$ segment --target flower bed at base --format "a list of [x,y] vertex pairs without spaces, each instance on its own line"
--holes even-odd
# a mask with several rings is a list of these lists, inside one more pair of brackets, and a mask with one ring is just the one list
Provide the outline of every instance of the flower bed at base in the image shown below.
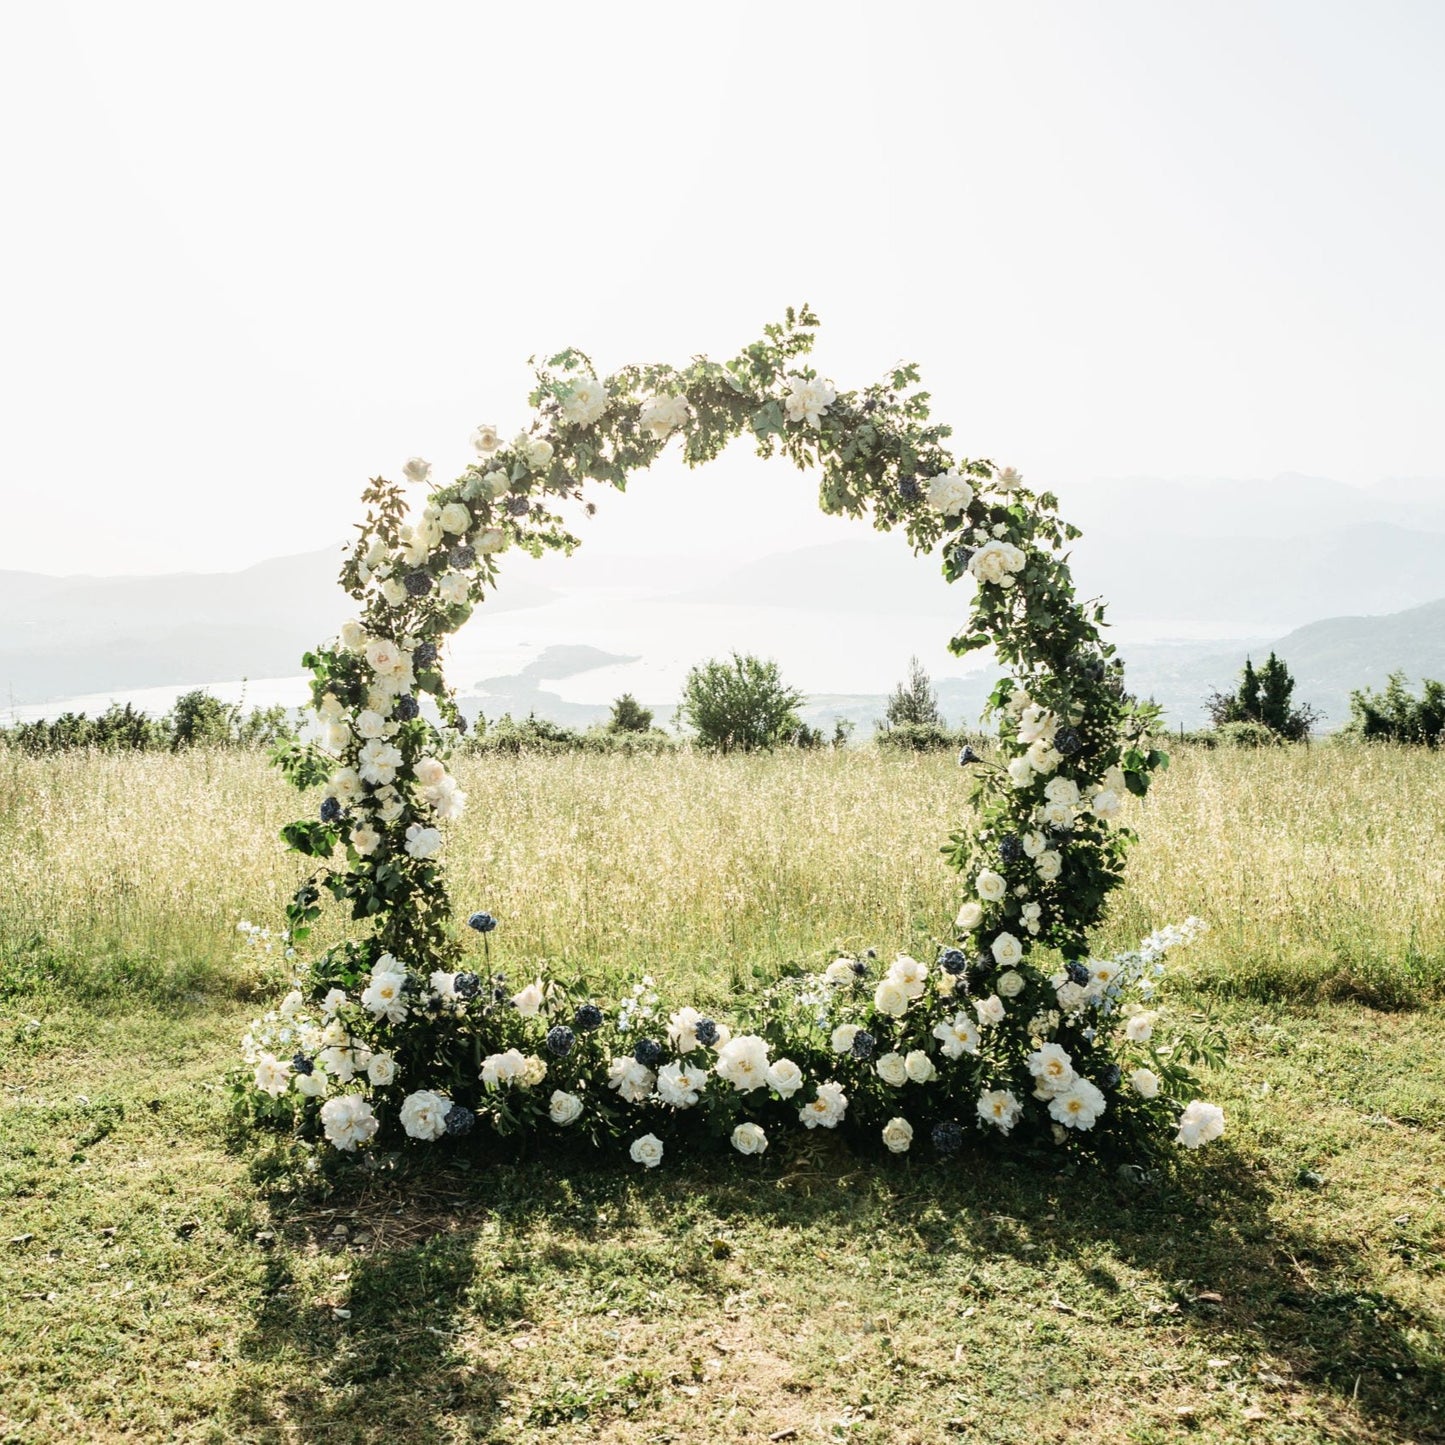
[[[1113,960],[1092,960],[1088,940],[1121,876],[1132,834],[1116,822],[1124,792],[1143,794],[1166,758],[1148,739],[1158,709],[1129,697],[1100,604],[1078,602],[1063,549],[1078,533],[1012,469],[953,457],[909,365],[862,391],[840,392],[805,364],[817,320],[804,308],[727,362],[626,368],[600,380],[585,355],[566,350],[537,370],[533,423],[506,446],[490,424],[473,433],[479,461],[413,509],[401,487],[376,478],[340,580],[362,609],[331,643],[308,655],[317,740],[284,748],[276,759],[299,788],[325,784],[319,812],[282,830],[288,844],[319,863],[287,909],[288,945],[303,948],[326,891],[372,931],[311,961],[282,1004],[253,1027],[235,1087],[252,1122],[292,1129],[349,1155],[389,1136],[434,1145],[487,1132],[625,1142],[634,1161],[655,1168],[671,1144],[712,1139],[745,1155],[763,1152],[781,1128],[842,1129],[906,1154],[922,1133],[944,1154],[971,1138],[1026,1139],[1095,1153],[1117,1146],[1146,1151],[1169,1137],[1193,1147],[1222,1133],[1223,1115],[1198,1099],[1189,1065],[1221,1057],[1220,1040],[1208,1029],[1161,1036],[1148,999],[1160,958],[1201,926],[1194,919]],[[779,979],[724,1024],[660,999],[646,978],[615,1006],[599,1002],[590,983],[540,975],[516,991],[488,967],[470,969],[440,868],[445,831],[467,804],[446,763],[465,722],[443,677],[441,647],[496,581],[496,556],[511,545],[536,553],[578,545],[554,508],[595,481],[620,488],[677,437],[689,465],[704,464],[745,433],[763,454],[821,470],[820,505],[904,534],[917,553],[941,548],[945,578],[976,582],[968,622],[949,645],[959,655],[989,645],[1008,673],[990,698],[1003,761],[995,766],[965,748],[974,826],[950,834],[942,853],[966,881],[957,917],[932,959],[838,958],[818,975]],[[430,486],[430,464],[413,457],[403,471],[413,486]],[[497,923],[480,912],[468,921],[485,941]]]

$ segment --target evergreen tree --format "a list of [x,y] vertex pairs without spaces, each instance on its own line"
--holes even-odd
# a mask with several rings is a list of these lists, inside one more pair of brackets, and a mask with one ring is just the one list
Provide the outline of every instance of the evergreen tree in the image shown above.
[[911,725],[942,729],[944,723],[936,692],[929,676],[918,658],[910,657],[907,679],[896,687],[890,697],[886,710],[887,725],[891,727]]
[[624,693],[613,702],[611,715],[607,727],[610,732],[626,732],[645,733],[652,727],[653,719],[652,711],[641,706],[630,693]]

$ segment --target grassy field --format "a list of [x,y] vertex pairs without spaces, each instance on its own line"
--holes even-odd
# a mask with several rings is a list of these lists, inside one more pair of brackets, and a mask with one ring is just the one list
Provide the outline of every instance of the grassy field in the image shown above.
[[[878,1167],[814,1139],[754,1160],[672,1169],[647,1179],[597,1164],[484,1160],[408,1177],[380,1169],[325,1193],[280,1189],[268,1158],[231,1134],[220,1080],[255,1002],[285,977],[279,955],[238,950],[237,919],[273,925],[299,869],[274,839],[297,801],[253,756],[0,758],[0,1442],[114,1439],[202,1441],[812,1441],[1445,1440],[1445,760],[1418,752],[1320,748],[1181,755],[1134,819],[1143,836],[1102,947],[1198,912],[1214,929],[1176,964],[1168,1005],[1215,1011],[1231,1038],[1232,1066],[1210,1084],[1231,1119],[1227,1143],[1143,1183],[1062,1171],[1052,1163],[949,1169],[920,1159]],[[841,946],[922,947],[957,905],[957,882],[937,857],[943,832],[964,818],[962,773],[948,760],[857,752],[758,759],[560,757],[462,766],[472,805],[451,849],[457,905],[497,912],[506,967],[543,957],[619,982],[645,970],[717,1005],[761,972]]]

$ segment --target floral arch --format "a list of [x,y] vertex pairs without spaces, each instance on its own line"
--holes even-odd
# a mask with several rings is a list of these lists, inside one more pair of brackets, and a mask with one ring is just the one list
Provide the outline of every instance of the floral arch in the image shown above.
[[[327,892],[370,931],[311,960],[285,999],[247,1034],[237,1088],[252,1116],[351,1154],[389,1136],[442,1147],[491,1134],[530,1134],[625,1145],[634,1161],[652,1168],[672,1144],[721,1138],[742,1154],[760,1153],[784,1129],[840,1128],[902,1154],[919,1144],[948,1155],[968,1141],[1035,1140],[1091,1153],[1172,1136],[1193,1147],[1222,1132],[1221,1111],[1198,1100],[1188,1065],[1214,1056],[1212,1036],[1175,1035],[1166,1046],[1149,998],[1162,955],[1200,925],[1165,930],[1118,959],[1090,959],[1088,940],[1122,874],[1131,833],[1116,821],[1125,792],[1141,794],[1166,758],[1148,743],[1153,710],[1128,697],[1114,648],[1102,638],[1103,607],[1077,601],[1063,548],[1077,533],[1012,470],[954,456],[910,364],[863,390],[840,392],[807,364],[817,320],[805,307],[728,361],[627,367],[602,379],[584,354],[568,349],[537,369],[531,425],[507,443],[488,425],[472,436],[479,459],[451,484],[432,485],[428,463],[409,460],[406,481],[431,490],[417,513],[401,486],[375,478],[340,580],[360,608],[335,641],[306,656],[322,738],[280,758],[298,787],[325,786],[319,814],[283,829],[286,842],[319,863],[287,911],[292,942],[303,945]],[[778,980],[725,1022],[638,988],[618,1007],[589,989],[541,976],[514,993],[490,972],[487,912],[455,922],[439,856],[445,829],[466,804],[447,763],[465,724],[443,675],[440,646],[493,587],[505,548],[570,551],[577,543],[555,508],[594,481],[619,488],[676,441],[688,465],[704,464],[740,435],[821,475],[820,505],[902,533],[916,552],[941,551],[945,577],[976,581],[968,623],[949,645],[959,655],[991,644],[1007,673],[989,702],[1000,727],[996,760],[963,751],[976,818],[942,850],[962,876],[958,917],[942,921],[934,959],[838,958],[817,973]]]

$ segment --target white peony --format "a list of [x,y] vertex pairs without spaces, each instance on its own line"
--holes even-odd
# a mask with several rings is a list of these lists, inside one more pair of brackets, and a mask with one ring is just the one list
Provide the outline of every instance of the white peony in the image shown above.
[[983,912],[982,907],[977,901],[970,900],[962,905],[955,920],[956,926],[961,931],[971,932],[978,928],[982,921]]
[[806,421],[808,425],[816,428],[820,425],[821,415],[836,399],[837,393],[829,383],[818,379],[810,380],[799,378],[794,381],[785,401],[786,419],[795,423]]
[[698,1102],[700,1092],[705,1086],[708,1076],[708,1069],[675,1060],[662,1067],[657,1076],[657,1091],[663,1102],[677,1108],[690,1107]]
[[473,538],[473,545],[478,554],[494,554],[504,550],[506,543],[506,535],[500,527],[487,527],[479,530]]
[[1048,1043],[1029,1055],[1027,1061],[1030,1072],[1038,1081],[1039,1088],[1048,1094],[1058,1094],[1067,1090],[1074,1082],[1076,1077],[1070,1056],[1061,1046],[1055,1043]]
[[899,985],[910,999],[917,999],[923,995],[928,975],[927,966],[908,955],[899,955],[890,967],[886,977]]
[[341,988],[332,988],[322,1000],[322,1008],[323,1016],[329,1018],[337,1012],[347,1001],[347,994]]
[[321,1108],[320,1116],[326,1138],[336,1148],[348,1153],[367,1143],[376,1135],[379,1126],[369,1103],[358,1095],[347,1094],[330,1098]]
[[965,511],[972,503],[974,491],[971,485],[955,472],[950,471],[936,475],[929,481],[926,495],[929,506],[942,515],[949,516]]
[[408,854],[417,859],[425,859],[434,855],[442,846],[442,835],[438,829],[417,824],[412,824],[407,828],[405,849]]
[[940,1040],[942,1051],[947,1058],[956,1059],[965,1053],[978,1054],[980,1037],[977,1025],[966,1014],[958,1013],[953,1019],[940,1022],[933,1029],[933,1036]]
[[407,481],[418,484],[424,483],[429,479],[431,471],[431,464],[418,457],[412,457],[407,460],[402,469],[403,475]]
[[525,1018],[535,1017],[541,1009],[545,996],[544,988],[540,980],[535,980],[512,997],[511,1002],[521,1016]]
[[1035,770],[1027,755],[1013,758],[1008,764],[1007,769],[1011,784],[1016,789],[1023,789],[1032,785],[1035,779]]
[[731,1141],[734,1148],[744,1155],[760,1154],[768,1148],[768,1141],[764,1131],[757,1123],[745,1122],[738,1125],[732,1132]]
[[444,1135],[446,1115],[452,1106],[450,1099],[431,1091],[422,1090],[409,1095],[404,1101],[399,1113],[399,1119],[407,1135],[412,1138],[428,1141],[436,1140]]
[[801,1109],[799,1115],[801,1122],[810,1129],[819,1127],[834,1128],[844,1117],[848,1100],[840,1085],[831,1081],[818,1086],[815,1100]]
[[907,1152],[911,1146],[914,1134],[913,1126],[904,1117],[895,1117],[882,1129],[882,1140],[890,1152],[897,1153]]
[[981,1026],[992,1026],[1002,1023],[1006,1015],[1006,1010],[1000,998],[995,994],[975,1002],[975,1012]]
[[495,425],[488,423],[478,424],[471,436],[471,440],[474,447],[479,454],[488,455],[497,450],[501,444],[498,430]]
[[926,1052],[922,1050],[912,1050],[905,1056],[904,1063],[908,1079],[915,1083],[927,1083],[936,1077],[937,1069]]
[[699,1011],[687,1005],[671,1015],[667,1032],[669,1041],[677,1053],[685,1055],[698,1047],[699,1043],[696,1034],[696,1028],[703,1018]]
[[1141,1067],[1131,1072],[1129,1077],[1131,1085],[1136,1093],[1144,1099],[1152,1099],[1158,1096],[1161,1082],[1159,1076],[1150,1069]]
[[984,869],[977,875],[975,886],[980,898],[987,902],[993,903],[1002,901],[1007,891],[1007,884],[1005,878],[993,870]]
[[731,1039],[717,1051],[716,1074],[742,1092],[749,1092],[766,1086],[769,1066],[766,1041],[755,1035],[741,1035]]
[[1138,1012],[1128,1018],[1125,1025],[1125,1035],[1130,1042],[1146,1042],[1151,1038],[1157,1015],[1152,1012]]
[[1103,821],[1109,821],[1118,816],[1122,809],[1122,805],[1119,795],[1111,789],[1102,789],[1095,793],[1091,801],[1091,810],[1096,817]]
[[646,399],[640,408],[639,425],[655,440],[665,440],[675,430],[687,425],[691,417],[690,408],[686,397],[682,395],[672,396],[656,395]]
[[373,972],[370,982],[361,995],[361,1005],[378,1018],[384,1017],[392,1023],[400,1023],[407,1017],[408,1009],[404,996],[406,974],[399,972]]
[[650,1133],[637,1139],[631,1144],[629,1152],[632,1159],[647,1168],[656,1168],[661,1162],[664,1150],[662,1142],[654,1135]]
[[522,1080],[527,1068],[527,1058],[516,1048],[490,1055],[483,1060],[480,1071],[481,1082],[489,1089],[496,1089]]
[[375,1087],[384,1087],[391,1084],[395,1077],[395,1063],[392,1055],[384,1051],[370,1054],[366,1064],[366,1071],[369,1082]]
[[908,1078],[906,1063],[904,1057],[895,1051],[891,1051],[876,1059],[875,1069],[879,1077],[886,1083],[893,1087],[902,1087]]
[[1017,573],[1023,570],[1026,562],[1025,554],[1016,546],[1009,542],[995,539],[987,542],[974,553],[968,563],[968,571],[981,583],[1004,586],[1012,586]]
[[549,1110],[550,1119],[559,1126],[565,1126],[575,1121],[582,1113],[582,1101],[578,1096],[557,1089],[551,1096]]
[[609,1066],[608,1087],[616,1091],[625,1102],[636,1104],[643,1103],[652,1093],[657,1079],[653,1072],[633,1058],[624,1056],[611,1059]]
[[578,426],[589,426],[601,418],[605,411],[609,397],[608,388],[594,376],[588,375],[574,382],[569,393],[561,402],[561,413],[564,420],[570,424]]
[[1006,1136],[1022,1115],[1022,1104],[1010,1090],[997,1089],[982,1093],[977,1104],[977,1112],[980,1119],[998,1128]]
[[395,745],[378,738],[364,744],[358,756],[358,765],[360,776],[363,780],[374,785],[391,784],[403,762],[402,754]]
[[1106,1107],[1106,1101],[1102,1092],[1088,1079],[1077,1076],[1068,1089],[1050,1098],[1049,1109],[1051,1117],[1064,1126],[1081,1130],[1090,1129]]
[[310,1073],[297,1073],[294,1077],[294,1085],[297,1093],[305,1097],[317,1098],[325,1095],[329,1087],[329,1079],[324,1070],[314,1068]]
[[254,1076],[256,1087],[262,1092],[277,1098],[288,1089],[291,1064],[278,1060],[273,1054],[263,1053],[257,1063]]
[[874,1004],[878,1011],[892,1017],[901,1017],[907,1011],[909,1000],[908,994],[904,987],[892,979],[884,977],[876,987],[874,995]]
[[1179,1131],[1175,1141],[1185,1147],[1195,1149],[1222,1136],[1225,1128],[1224,1111],[1218,1106],[1195,1099],[1186,1107],[1179,1121]]
[[776,1061],[769,1066],[766,1077],[768,1086],[784,1099],[788,1099],[803,1086],[804,1077],[800,1068],[793,1060],[784,1058]]

